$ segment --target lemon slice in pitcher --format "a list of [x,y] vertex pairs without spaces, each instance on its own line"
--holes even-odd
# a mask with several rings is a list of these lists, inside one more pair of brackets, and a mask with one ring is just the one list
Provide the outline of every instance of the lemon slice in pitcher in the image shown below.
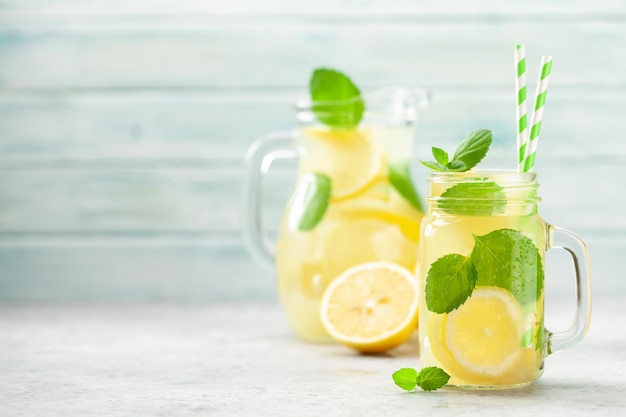
[[434,316],[429,325],[429,337],[434,355],[448,372],[470,383],[479,383],[485,380],[496,380],[509,372],[518,362],[523,349],[520,345],[522,334],[522,309],[512,294],[503,289],[495,287],[476,287],[469,299],[456,310],[448,314]]
[[301,170],[305,172],[315,172],[322,173],[330,177],[332,185],[332,198],[337,199],[342,199],[350,197],[363,190],[373,183],[382,171],[383,157],[380,147],[375,143],[373,135],[367,130],[331,130],[316,128],[302,130],[303,135],[302,139],[306,142],[306,152],[301,161]]
[[353,216],[363,215],[353,220],[347,220],[334,228],[325,241],[322,251],[322,270],[326,281],[330,282],[352,266],[371,261],[386,261],[400,265],[410,270],[415,269],[417,242],[408,238],[407,234],[412,232],[416,237],[420,226],[408,220],[401,223],[396,218],[375,216],[373,211],[368,217],[356,211]]
[[328,333],[337,341],[362,352],[382,352],[393,348],[408,340],[417,326],[418,289],[416,279],[411,272],[404,268],[388,262],[369,262],[349,269],[329,285],[323,296],[321,304],[321,320]]

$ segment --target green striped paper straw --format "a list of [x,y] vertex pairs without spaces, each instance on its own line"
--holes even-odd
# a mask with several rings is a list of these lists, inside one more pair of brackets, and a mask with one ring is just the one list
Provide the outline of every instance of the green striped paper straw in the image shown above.
[[544,108],[552,63],[552,57],[548,56],[542,56],[541,65],[541,73],[537,87],[534,110],[531,119],[531,125],[528,144],[525,149],[522,172],[527,172],[533,169],[535,160],[535,156],[539,138]]
[[517,127],[518,170],[522,172],[525,153],[528,141],[527,120],[527,107],[526,78],[525,74],[526,70],[525,49],[524,44],[519,44],[515,46],[515,58],[516,76],[515,85],[517,97],[517,107],[516,111]]

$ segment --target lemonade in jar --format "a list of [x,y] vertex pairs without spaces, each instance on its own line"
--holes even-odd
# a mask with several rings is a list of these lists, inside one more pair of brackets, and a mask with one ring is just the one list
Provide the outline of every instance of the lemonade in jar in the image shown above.
[[[491,129],[479,129],[469,133],[452,153],[432,146],[433,161],[419,161],[432,170],[429,177],[428,210],[421,223],[417,271],[418,284],[419,372],[413,368],[400,368],[392,375],[394,383],[410,392],[417,387],[430,391],[446,386],[464,389],[497,389],[522,387],[530,384],[542,375],[546,356],[577,344],[584,338],[589,327],[591,314],[591,275],[588,252],[584,241],[573,232],[549,224],[538,214],[540,204],[538,174],[533,171],[552,61],[551,56],[543,56],[534,108],[529,124],[526,107],[525,64],[524,45],[515,45],[515,56],[517,103],[517,170],[488,170],[475,168],[485,157],[493,141]],[[569,328],[560,332],[550,332],[544,325],[545,282],[552,277],[545,274],[545,253],[554,248],[562,248],[571,256],[576,300],[575,318]]]
[[544,303],[544,255],[547,242],[547,225],[537,213],[536,173],[496,172],[478,172],[467,173],[433,173],[430,178],[429,212],[423,224],[420,256],[423,262],[419,275],[423,288],[420,315],[421,342],[420,361],[423,366],[439,366],[451,376],[449,384],[460,386],[506,386],[530,383],[542,374],[546,345],[544,341],[543,309]]
[[[424,164],[434,169],[429,178],[428,212],[422,221],[418,256],[420,353],[420,366],[441,368],[449,377],[448,385],[464,388],[504,388],[528,385],[542,375],[545,356],[581,341],[588,327],[590,302],[590,277],[587,250],[583,241],[574,233],[546,223],[539,214],[537,173],[502,170],[471,170],[484,157],[491,142],[491,131],[479,130],[471,133],[459,147],[451,161],[442,150],[433,147],[433,154],[438,161]],[[562,333],[549,332],[544,325],[545,275],[545,252],[554,247],[567,249],[574,262],[577,293],[577,317],[571,328]]]
[[363,96],[346,76],[334,70],[317,69],[311,80],[311,100],[296,103],[298,126],[289,140],[299,159],[298,176],[295,187],[284,213],[275,254],[275,263],[280,301],[294,333],[308,341],[328,341],[329,336],[320,319],[320,302],[325,290],[331,282],[350,267],[372,261],[386,261],[415,272],[420,222],[423,216],[422,202],[411,182],[409,166],[415,132],[415,117],[417,108],[425,97],[407,89],[389,88]]

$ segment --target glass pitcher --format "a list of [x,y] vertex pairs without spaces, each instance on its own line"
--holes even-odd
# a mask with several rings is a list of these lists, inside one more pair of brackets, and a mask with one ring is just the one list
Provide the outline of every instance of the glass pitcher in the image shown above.
[[[363,97],[366,109],[358,126],[353,128],[330,127],[323,123],[325,114],[340,119],[349,102],[298,102],[295,107],[297,126],[293,132],[268,135],[252,144],[245,157],[246,172],[244,188],[243,232],[249,251],[256,261],[268,269],[275,269],[278,279],[279,298],[291,328],[297,336],[310,341],[328,341],[329,337],[320,320],[320,301],[326,287],[345,270],[355,265],[376,260],[393,262],[414,272],[416,265],[420,222],[423,216],[422,202],[411,180],[410,169],[417,111],[427,104],[427,92],[396,88],[389,88],[376,91]],[[261,223],[261,181],[275,158],[297,157],[299,161],[296,184],[283,216],[276,249],[272,248]]]

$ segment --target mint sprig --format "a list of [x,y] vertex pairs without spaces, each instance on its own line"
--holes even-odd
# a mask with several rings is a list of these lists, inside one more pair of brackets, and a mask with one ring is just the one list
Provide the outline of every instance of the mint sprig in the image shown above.
[[419,161],[425,166],[436,171],[464,172],[470,170],[480,162],[486,155],[492,142],[492,134],[491,130],[483,129],[479,129],[468,134],[455,151],[451,159],[445,150],[436,147],[432,147],[432,154],[436,161]]
[[413,391],[418,386],[426,391],[434,391],[446,385],[450,378],[450,375],[440,368],[434,366],[422,368],[419,372],[412,368],[402,368],[393,373],[392,377],[396,385],[407,391]]
[[350,129],[356,127],[362,119],[365,108],[365,104],[359,89],[348,76],[341,72],[333,69],[325,68],[318,68],[313,71],[309,84],[310,95],[313,102],[313,110],[316,117],[320,122],[332,128],[341,129]]

